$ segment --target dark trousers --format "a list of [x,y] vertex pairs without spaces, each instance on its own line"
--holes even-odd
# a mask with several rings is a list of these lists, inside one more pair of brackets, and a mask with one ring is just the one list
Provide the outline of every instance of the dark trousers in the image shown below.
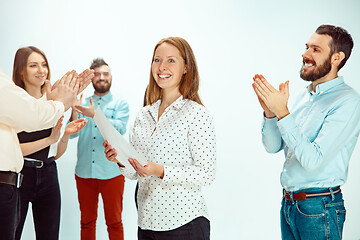
[[0,240],[13,240],[15,236],[15,232],[16,226],[18,222],[19,216],[19,196],[18,189],[14,186],[7,184],[0,183]]
[[141,240],[210,240],[210,224],[209,220],[204,217],[198,217],[190,222],[176,229],[168,231],[161,231],[143,230],[140,228],[138,228],[138,239]]
[[32,208],[35,231],[37,240],[57,240],[59,235],[60,215],[60,211],[61,201],[59,184],[56,163],[53,162],[49,164],[45,164],[42,168],[30,167],[24,166],[21,172],[24,175],[22,184],[20,188],[20,221],[16,231],[16,240],[20,239],[27,213],[30,201],[32,204]]

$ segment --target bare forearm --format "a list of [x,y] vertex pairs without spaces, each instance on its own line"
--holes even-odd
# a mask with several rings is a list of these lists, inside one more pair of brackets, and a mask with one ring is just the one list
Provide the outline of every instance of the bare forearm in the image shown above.
[[60,140],[57,147],[57,153],[55,157],[55,159],[57,159],[61,157],[64,153],[66,151],[70,135],[68,134],[64,134],[62,138]]
[[26,156],[30,154],[34,153],[47,147],[54,143],[51,139],[52,138],[47,137],[36,141],[24,143],[20,144],[23,156]]
[[71,115],[69,120],[70,122],[78,119],[78,113],[76,111],[72,110]]

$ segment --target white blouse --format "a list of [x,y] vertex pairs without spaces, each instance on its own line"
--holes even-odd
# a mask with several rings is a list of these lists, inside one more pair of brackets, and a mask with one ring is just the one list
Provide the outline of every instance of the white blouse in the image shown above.
[[138,201],[138,224],[140,228],[146,230],[163,231],[175,229],[200,216],[208,217],[207,209],[201,193],[201,186],[206,186],[211,184],[215,178],[216,148],[215,133],[213,120],[205,107],[193,101],[185,99],[181,96],[167,108],[158,121],[158,112],[161,100],[150,106],[144,107],[138,114],[131,132],[131,143],[136,150],[147,156],[148,160],[164,166],[164,177],[152,176],[141,178],[136,174],[131,174],[124,169],[120,170],[126,177],[139,180]]
[[17,132],[25,131],[29,132],[47,128],[53,127],[64,112],[64,105],[62,102],[54,101],[48,101],[38,100],[29,95],[25,90],[15,85],[0,69],[0,87],[1,91],[0,98],[0,150],[1,155],[0,166],[0,171],[7,171],[20,172],[23,166],[23,157],[19,142],[17,135]]

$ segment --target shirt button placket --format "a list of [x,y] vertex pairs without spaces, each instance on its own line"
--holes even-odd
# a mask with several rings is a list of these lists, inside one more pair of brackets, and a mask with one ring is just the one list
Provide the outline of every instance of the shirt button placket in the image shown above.
[[[92,156],[93,154],[92,158],[93,160],[94,159],[95,149],[92,149]],[[95,162],[96,161],[92,160],[93,165]]]
[[[92,161],[91,161],[93,165],[95,163],[94,158],[95,160],[95,149],[92,149]],[[95,123],[94,128],[94,134],[95,136],[97,132],[97,127]],[[100,105],[101,98],[99,98],[97,102],[97,104],[100,108],[101,103]],[[96,138],[94,135],[93,139],[93,145],[95,145],[95,142]]]

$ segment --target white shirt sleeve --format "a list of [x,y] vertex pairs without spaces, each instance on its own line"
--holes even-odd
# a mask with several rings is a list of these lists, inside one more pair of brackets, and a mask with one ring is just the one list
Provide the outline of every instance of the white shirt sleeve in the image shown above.
[[0,88],[1,92],[0,97],[0,150],[1,154],[0,167],[0,171],[7,171],[20,172],[23,166],[23,157],[16,132],[25,130],[29,132],[53,127],[64,112],[64,107],[63,103],[54,101],[44,101],[40,99],[38,100],[32,97],[24,90],[17,86],[6,77],[0,68]]
[[18,131],[25,131],[29,132],[49,128],[54,126],[59,118],[64,114],[64,107],[63,103],[55,101],[44,101],[40,99],[38,100],[29,95],[25,90],[17,86],[10,81],[0,69],[0,85],[1,89],[0,100],[0,123],[4,124]]
[[201,186],[208,186],[215,180],[216,154],[216,140],[213,119],[205,108],[200,108],[196,115],[194,113],[194,119],[191,125],[188,135],[188,144],[193,161],[192,165],[182,166],[164,166],[164,171],[163,186],[170,184],[177,184]]

